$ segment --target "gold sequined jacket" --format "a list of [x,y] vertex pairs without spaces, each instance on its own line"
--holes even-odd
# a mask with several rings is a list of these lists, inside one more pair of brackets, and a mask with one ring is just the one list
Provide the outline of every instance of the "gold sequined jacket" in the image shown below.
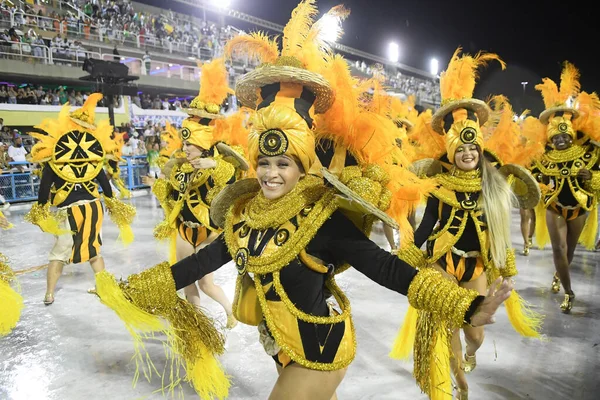
[[[367,238],[357,227],[338,210],[333,190],[324,186],[320,178],[308,176],[302,179],[293,191],[276,200],[268,200],[259,192],[252,192],[238,197],[229,210],[225,222],[224,232],[218,239],[197,253],[174,264],[170,269],[177,290],[234,260],[239,272],[233,309],[236,315],[244,314],[240,321],[255,325],[264,320],[270,333],[281,350],[299,365],[318,370],[334,370],[345,368],[355,356],[355,337],[349,301],[335,282],[335,269],[348,263],[374,281],[407,296],[414,307],[431,311],[435,318],[457,328],[467,322],[483,297],[476,292],[464,289],[446,280],[437,272],[431,269],[419,271],[396,256],[384,250]],[[157,282],[165,277],[158,266],[145,272],[143,279],[136,275],[136,292],[147,291],[146,295],[155,299],[156,305],[145,302],[144,307],[160,307],[161,296],[152,294],[156,286],[168,288],[170,284]]]
[[[595,205],[600,187],[600,171],[598,171],[598,164],[600,156],[600,148],[590,143],[580,145],[573,145],[569,148],[564,150],[548,150],[539,161],[535,162],[531,169],[533,176],[543,185],[542,194],[542,202],[545,208],[555,202],[559,202],[562,206],[575,207],[579,206],[588,211]],[[576,177],[580,169],[586,169],[592,171],[592,179],[586,182]]]

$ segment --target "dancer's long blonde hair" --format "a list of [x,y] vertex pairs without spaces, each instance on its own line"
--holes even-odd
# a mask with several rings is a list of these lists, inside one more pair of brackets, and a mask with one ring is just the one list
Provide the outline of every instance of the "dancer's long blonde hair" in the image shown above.
[[507,250],[512,247],[511,240],[511,208],[515,198],[510,186],[505,178],[484,156],[478,145],[482,175],[482,207],[487,222],[488,230],[488,238],[490,246],[490,252],[492,260],[497,267],[501,268],[505,266]]

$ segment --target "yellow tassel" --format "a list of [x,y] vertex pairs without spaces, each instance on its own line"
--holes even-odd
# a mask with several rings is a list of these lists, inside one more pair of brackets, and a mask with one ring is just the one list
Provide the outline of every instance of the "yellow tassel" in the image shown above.
[[541,200],[535,208],[536,224],[535,231],[535,235],[536,243],[539,249],[544,249],[545,245],[549,243],[550,239],[547,225],[546,220],[546,209]]
[[433,354],[430,360],[431,364],[430,371],[431,386],[429,395],[431,400],[452,400],[452,387],[450,365],[450,351],[448,334],[445,328],[438,327],[435,334],[435,341]]
[[1,307],[0,318],[0,337],[4,336],[10,333],[15,327],[20,318],[21,312],[23,308],[23,298],[17,291],[10,286],[11,281],[15,279],[14,271],[8,266],[6,257],[0,253],[0,303]]
[[118,176],[112,179],[118,189],[120,194],[121,199],[130,199],[132,196],[131,192],[126,187],[124,183],[121,178]]
[[579,243],[586,247],[588,250],[592,250],[595,248],[596,240],[596,236],[598,228],[598,213],[597,204],[595,204],[589,212],[583,229],[581,234],[579,238]]
[[66,234],[71,234],[72,232],[60,228],[60,225],[57,219],[56,213],[52,213],[50,210],[50,203],[43,204],[35,203],[24,217],[25,221],[29,222],[38,226],[44,232],[58,236]]
[[203,346],[199,359],[194,362],[188,362],[186,369],[187,373],[186,380],[190,381],[201,399],[210,399],[215,398],[220,399],[224,399],[228,396],[230,383],[228,378],[223,370],[221,365],[214,355]]
[[395,340],[392,350],[389,355],[391,358],[399,360],[407,360],[410,356],[412,354],[414,342],[416,334],[417,314],[416,309],[409,305],[409,307],[407,311],[401,328]]
[[133,242],[134,236],[133,232],[130,226],[136,214],[136,209],[132,205],[126,204],[114,197],[103,196],[107,208],[111,219],[118,227],[120,232],[119,239],[122,240],[125,245],[127,245]]
[[97,293],[103,303],[116,312],[120,319],[124,321],[132,335],[134,330],[144,332],[155,332],[165,330],[165,325],[159,317],[146,312],[139,308],[129,301],[117,283],[113,275],[106,271],[103,271],[95,274],[96,286]]
[[525,337],[540,338],[541,336],[540,332],[543,320],[543,316],[530,309],[530,305],[513,289],[509,298],[505,303],[508,317],[511,324],[517,333]]
[[0,303],[2,306],[2,311],[0,314],[0,337],[4,336],[10,333],[20,319],[21,311],[23,307],[23,297],[17,292],[6,282],[0,279]]

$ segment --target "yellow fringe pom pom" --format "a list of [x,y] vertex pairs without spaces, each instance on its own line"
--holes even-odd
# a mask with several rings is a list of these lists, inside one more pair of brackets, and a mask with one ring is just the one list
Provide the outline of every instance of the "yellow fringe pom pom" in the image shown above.
[[598,229],[598,210],[596,203],[590,210],[583,229],[578,242],[589,250],[593,250],[595,248],[597,231]]
[[23,298],[17,291],[10,286],[10,282],[14,280],[14,273],[6,263],[6,258],[0,253],[0,303],[1,307],[0,318],[0,337],[4,336],[10,333],[15,327],[20,318],[21,312],[23,308]]
[[430,392],[429,394],[430,400],[452,400],[452,386],[450,364],[450,350],[448,334],[445,329],[437,329],[433,353],[430,360],[431,364],[430,369]]
[[43,204],[35,203],[24,217],[25,221],[29,222],[38,226],[44,232],[59,236],[65,234],[71,234],[71,232],[67,230],[61,229],[58,220],[60,218],[57,214],[50,211],[50,203]]
[[550,240],[549,233],[546,221],[546,209],[541,200],[535,208],[535,215],[536,219],[535,234],[536,243],[539,249],[543,249]]
[[401,328],[395,340],[392,350],[389,355],[391,358],[399,360],[408,360],[412,352],[416,334],[417,314],[417,310],[413,307],[409,305],[409,307],[407,311]]
[[516,332],[525,337],[540,338],[541,336],[540,332],[543,320],[543,316],[530,309],[530,306],[514,289],[505,304],[509,320]]
[[111,219],[118,227],[120,231],[119,237],[125,245],[127,245],[133,242],[134,236],[133,232],[130,226],[132,223],[136,214],[136,209],[132,205],[126,204],[114,197],[103,196],[104,201],[108,210]]

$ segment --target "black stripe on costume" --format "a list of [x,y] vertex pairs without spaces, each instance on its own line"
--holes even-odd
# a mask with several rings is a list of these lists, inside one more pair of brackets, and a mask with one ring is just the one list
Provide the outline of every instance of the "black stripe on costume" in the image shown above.
[[198,241],[198,237],[199,229],[191,228],[191,241],[192,245],[194,248],[198,246],[197,239]]
[[313,120],[310,116],[309,111],[313,105],[316,99],[316,95],[305,87],[304,86],[300,98],[294,99],[294,107],[296,111],[307,123],[309,127],[313,127]]
[[98,254],[95,248],[94,244],[96,243],[99,232],[97,232],[98,217],[99,209],[98,211],[99,202],[90,202],[91,213],[91,217],[92,221],[91,224],[91,228],[88,241],[89,253],[89,259],[95,258]]
[[333,324],[314,324],[298,320],[298,327],[306,359],[310,361],[324,363],[333,363],[345,331],[345,321]]
[[[75,264],[80,263],[82,258],[81,253],[81,247],[83,240],[83,233],[81,228],[78,228],[77,223],[72,213],[73,206],[69,210],[69,212],[71,229],[75,232],[73,235],[73,256],[71,262]],[[86,215],[85,208],[81,206],[76,206],[82,214],[82,221],[85,221]],[[72,223],[71,221],[72,216]]]
[[[252,229],[250,235],[248,242],[248,249],[251,256],[257,256],[261,255],[264,249],[268,243],[273,237],[276,232],[274,228],[269,228],[265,231],[259,231]],[[262,233],[262,238],[258,239],[259,233]],[[257,245],[257,240],[259,242]]]
[[208,126],[212,120],[211,118],[200,118],[199,123],[201,125]]
[[277,94],[281,90],[281,86],[279,82],[263,86],[260,91],[262,100],[260,104],[258,105],[257,110],[259,110],[268,106],[273,103]]
[[[444,118],[444,131],[447,132],[450,130],[455,121],[454,122],[454,117],[452,112],[449,112]],[[478,118],[474,110],[467,108],[466,107],[467,113],[467,119],[477,122]]]

